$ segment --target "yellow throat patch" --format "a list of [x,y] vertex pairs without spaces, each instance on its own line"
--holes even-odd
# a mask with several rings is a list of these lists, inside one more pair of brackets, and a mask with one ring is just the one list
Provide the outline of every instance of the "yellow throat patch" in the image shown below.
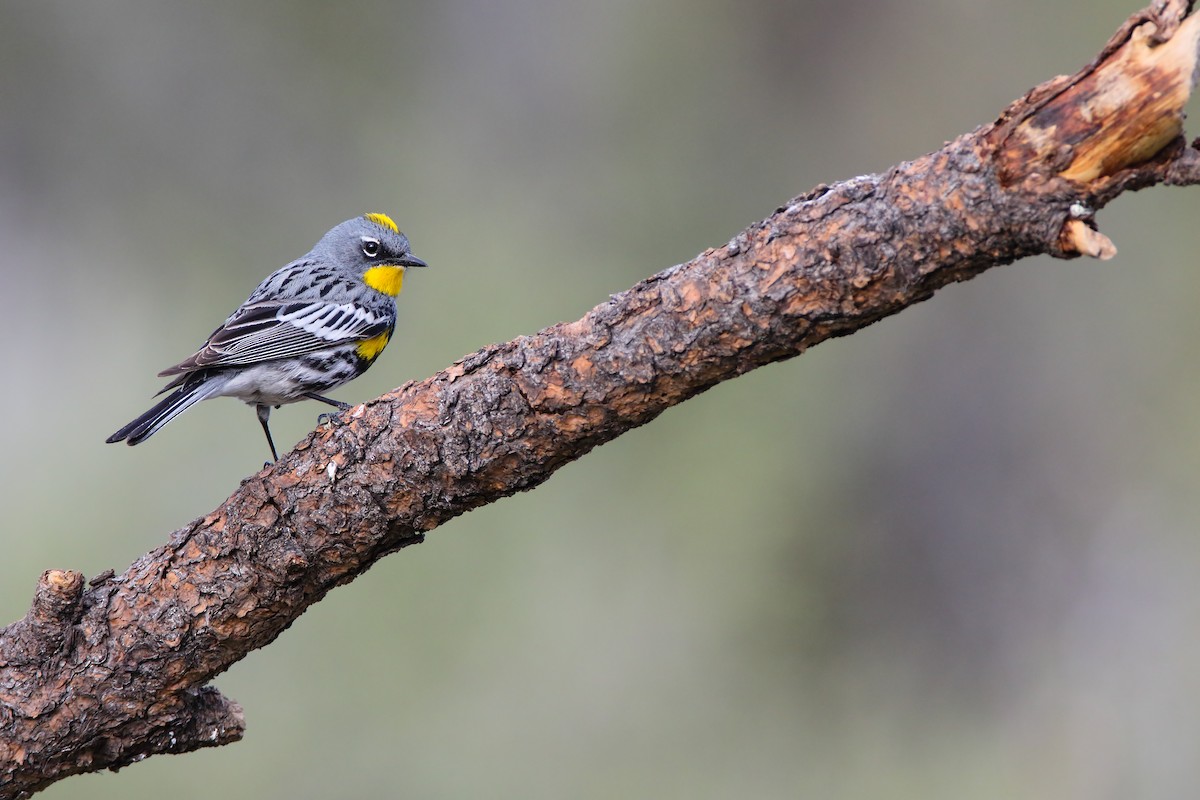
[[389,333],[384,333],[361,342],[356,347],[356,352],[360,357],[369,362],[375,360],[385,347],[389,340]]
[[398,225],[388,216],[381,213],[368,213],[363,215],[365,219],[388,229],[394,233],[399,233]]
[[394,297],[398,295],[402,289],[405,268],[402,266],[382,265],[367,269],[363,276],[364,283],[369,287],[386,295]]

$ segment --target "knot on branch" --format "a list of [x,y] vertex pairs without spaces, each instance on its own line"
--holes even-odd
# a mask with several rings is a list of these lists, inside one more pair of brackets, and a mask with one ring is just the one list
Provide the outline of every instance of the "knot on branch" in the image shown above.
[[46,570],[40,577],[29,614],[31,624],[52,627],[64,627],[75,622],[84,584],[84,576],[78,571]]
[[73,638],[72,634],[80,612],[80,602],[83,596],[84,576],[77,571],[47,570],[39,578],[30,609],[24,618],[14,623],[4,632],[3,641],[8,645],[0,654],[0,665],[41,661],[62,651]]

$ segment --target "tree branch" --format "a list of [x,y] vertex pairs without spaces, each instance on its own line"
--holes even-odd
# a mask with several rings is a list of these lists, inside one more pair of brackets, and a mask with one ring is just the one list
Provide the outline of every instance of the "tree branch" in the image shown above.
[[929,297],[941,287],[1030,255],[1112,257],[1116,248],[1095,226],[1094,213],[1126,190],[1200,182],[1200,153],[1182,140],[1182,108],[1193,87],[1200,23],[1184,0],[1160,0],[1127,21],[1094,61],[1076,74],[1039,85],[987,125],[930,154],[878,174],[817,188],[789,202],[721,247],[646,279],[577,320],[478,351],[432,377],[355,408],[316,432],[276,464],[249,479],[218,509],[172,534],[167,544],[139,558],[121,576],[102,575],[86,587],[79,572],[44,572],[27,616],[0,631],[0,798],[23,797],[68,775],[127,765],[154,753],[183,752],[238,740],[243,732],[242,709],[206,684],[250,651],[268,644],[333,587],[353,580],[382,556],[423,540],[424,533],[463,512],[540,484],[561,466],[721,381],[795,355],[830,337],[846,335]]

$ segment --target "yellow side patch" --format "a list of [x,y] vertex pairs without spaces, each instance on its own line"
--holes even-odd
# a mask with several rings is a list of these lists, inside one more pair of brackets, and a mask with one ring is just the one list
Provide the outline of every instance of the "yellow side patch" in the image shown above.
[[365,219],[388,229],[394,233],[400,233],[397,224],[387,215],[380,213],[368,213],[364,215]]
[[374,360],[382,352],[389,340],[389,333],[384,333],[363,341],[356,346],[356,352],[360,357],[369,362]]
[[383,265],[370,268],[363,274],[363,279],[367,286],[386,295],[395,296],[399,294],[402,288],[405,267]]

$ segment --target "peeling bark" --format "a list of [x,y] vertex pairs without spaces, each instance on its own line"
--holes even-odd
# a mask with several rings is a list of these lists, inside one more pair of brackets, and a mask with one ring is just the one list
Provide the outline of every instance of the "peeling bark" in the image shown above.
[[244,731],[242,708],[206,684],[252,650],[268,644],[329,590],[358,576],[384,555],[423,540],[424,533],[465,511],[538,485],[566,463],[713,385],[769,363],[793,357],[827,338],[846,335],[929,297],[941,287],[1029,255],[1112,257],[1116,247],[1095,228],[1094,213],[1122,192],[1158,184],[1189,185],[1200,181],[1200,155],[1182,140],[1182,108],[1194,83],[1200,22],[1184,0],[1161,0],[1130,18],[1089,66],[1036,88],[987,125],[930,154],[877,174],[815,189],[792,200],[724,245],[641,282],[574,321],[483,349],[424,381],[410,384],[341,415],[275,464],[249,479],[218,509],[172,534],[167,544],[139,558],[121,575],[104,574],[85,586],[81,573],[52,570],[41,575],[29,614],[0,632],[0,798],[23,797],[71,774],[121,767],[157,753],[178,753],[238,740]]

